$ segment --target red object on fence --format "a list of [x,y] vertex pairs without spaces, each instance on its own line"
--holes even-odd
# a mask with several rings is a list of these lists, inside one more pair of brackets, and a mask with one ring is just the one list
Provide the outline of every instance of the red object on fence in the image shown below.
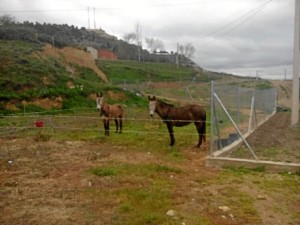
[[39,128],[44,126],[44,125],[43,121],[36,121],[35,124],[36,127]]

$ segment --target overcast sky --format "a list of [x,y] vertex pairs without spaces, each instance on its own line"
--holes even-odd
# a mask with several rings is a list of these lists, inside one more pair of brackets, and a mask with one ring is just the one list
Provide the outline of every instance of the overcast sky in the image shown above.
[[[125,33],[133,32],[136,24],[140,23],[143,38],[156,38],[162,41],[167,51],[176,51],[177,43],[181,44],[192,43],[196,50],[193,59],[199,66],[209,70],[230,72],[255,76],[256,72],[260,75],[277,74],[291,76],[292,72],[293,50],[294,0],[125,0],[33,0],[0,0],[0,15],[10,14],[20,21],[29,21],[43,23],[67,24],[81,27],[100,28],[122,40]],[[88,14],[88,6],[90,9]]]

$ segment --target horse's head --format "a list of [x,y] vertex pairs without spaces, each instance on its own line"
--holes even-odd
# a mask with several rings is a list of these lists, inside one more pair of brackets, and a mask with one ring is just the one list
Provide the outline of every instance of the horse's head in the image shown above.
[[153,117],[156,109],[156,98],[154,95],[152,98],[149,96],[148,95],[149,105],[149,113],[150,117]]
[[96,102],[97,106],[97,109],[101,110],[101,108],[103,104],[104,100],[104,96],[103,96],[102,92],[98,93],[97,94]]

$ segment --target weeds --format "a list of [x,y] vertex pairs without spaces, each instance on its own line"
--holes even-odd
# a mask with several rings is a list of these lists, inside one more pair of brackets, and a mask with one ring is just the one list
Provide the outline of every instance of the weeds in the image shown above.
[[119,173],[118,172],[116,168],[102,168],[97,167],[93,168],[89,171],[93,174],[97,176],[115,176]]

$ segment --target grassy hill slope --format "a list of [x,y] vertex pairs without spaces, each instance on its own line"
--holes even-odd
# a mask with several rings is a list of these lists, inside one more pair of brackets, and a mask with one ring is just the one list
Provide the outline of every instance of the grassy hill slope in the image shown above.
[[[9,113],[19,111],[26,105],[27,110],[31,111],[33,110],[37,111],[47,109],[66,109],[74,107],[85,107],[89,106],[93,103],[88,100],[89,95],[97,90],[99,85],[103,84],[102,80],[91,68],[81,66],[65,59],[59,55],[44,55],[43,45],[14,41],[0,41],[0,80],[1,94],[0,109],[2,113]],[[42,105],[37,103],[42,99],[48,99],[48,103]]]
[[[141,63],[134,61],[100,61],[96,64],[88,58],[88,53],[78,49],[72,48],[56,49],[51,47],[35,43],[16,41],[10,41],[0,40],[0,86],[1,90],[0,97],[0,114],[6,114],[23,112],[26,107],[26,112],[64,109],[68,110],[76,108],[91,108],[95,106],[95,93],[100,90],[104,91],[113,91],[117,93],[124,93],[125,97],[123,103],[129,105],[141,101],[141,104],[145,104],[145,100],[137,98],[136,94],[123,90],[117,85],[125,80],[129,83],[148,80],[155,81],[190,80],[194,79],[208,81],[208,75],[201,71],[188,67],[181,67],[177,68],[176,65],[156,63]],[[111,83],[105,83],[97,71],[102,70]],[[108,99],[109,102],[113,102],[113,99]]]

